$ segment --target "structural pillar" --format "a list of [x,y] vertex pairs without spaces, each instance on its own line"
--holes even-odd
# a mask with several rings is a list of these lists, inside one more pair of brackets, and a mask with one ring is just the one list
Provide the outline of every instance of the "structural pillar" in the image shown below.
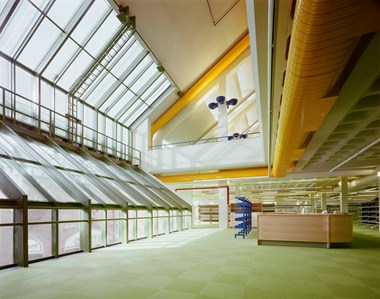
[[326,193],[322,193],[321,200],[321,210],[323,211],[327,211],[327,195]]
[[348,182],[347,177],[341,177],[340,180],[340,190],[341,188],[340,197],[340,212],[344,213],[348,213]]
[[[227,192],[227,188],[218,188],[218,195],[219,215],[219,228],[228,228],[228,198],[229,194]],[[219,186],[226,186],[227,182],[225,181],[219,181]]]
[[218,137],[223,137],[228,135],[228,117],[227,104],[224,102],[223,104],[219,104],[218,109]]

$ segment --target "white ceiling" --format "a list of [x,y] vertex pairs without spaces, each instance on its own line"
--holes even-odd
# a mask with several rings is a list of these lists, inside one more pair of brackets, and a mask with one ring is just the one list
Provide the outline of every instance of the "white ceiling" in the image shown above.
[[[227,0],[118,0],[122,6],[129,6],[129,14],[136,17],[136,28],[142,37],[177,85],[181,91],[185,91],[210,67],[247,33],[248,29],[245,5],[245,1]],[[215,26],[213,22],[219,20]]]

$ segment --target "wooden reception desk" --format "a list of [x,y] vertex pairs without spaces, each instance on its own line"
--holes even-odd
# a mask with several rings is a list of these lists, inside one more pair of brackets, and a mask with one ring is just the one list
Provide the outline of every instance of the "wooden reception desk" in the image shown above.
[[262,214],[258,216],[258,245],[265,245],[318,246],[323,246],[328,248],[343,244],[348,244],[352,242],[352,215],[344,214]]

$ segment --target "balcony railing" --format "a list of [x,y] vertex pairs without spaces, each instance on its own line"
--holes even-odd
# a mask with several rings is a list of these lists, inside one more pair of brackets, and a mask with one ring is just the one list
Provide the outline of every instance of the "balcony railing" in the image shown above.
[[221,142],[237,140],[255,138],[260,137],[260,133],[256,132],[258,133],[245,133],[243,134],[235,133],[231,135],[219,137],[209,138],[199,139],[195,140],[185,141],[173,143],[163,144],[151,146],[148,148],[151,150],[170,148],[177,147],[200,144],[210,143]]
[[36,128],[38,132],[47,134],[51,137],[59,137],[66,141],[86,147],[91,150],[115,157],[135,163],[140,164],[141,160],[141,152],[138,150],[118,140],[81,123],[78,119],[67,114],[62,114],[29,99],[6,88],[0,87],[0,90],[2,98],[0,102],[0,111],[3,121],[10,121],[15,123],[19,123]]

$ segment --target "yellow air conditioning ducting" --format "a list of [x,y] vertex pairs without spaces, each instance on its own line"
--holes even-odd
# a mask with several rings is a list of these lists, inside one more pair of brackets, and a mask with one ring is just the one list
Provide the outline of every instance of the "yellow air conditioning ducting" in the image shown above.
[[298,149],[304,147],[310,133],[316,131],[319,127],[337,98],[336,94],[330,94],[349,59],[361,36],[352,37],[351,32],[365,1],[355,0],[297,0],[285,78],[273,165],[273,176],[278,177],[284,177],[288,168],[292,163]]

